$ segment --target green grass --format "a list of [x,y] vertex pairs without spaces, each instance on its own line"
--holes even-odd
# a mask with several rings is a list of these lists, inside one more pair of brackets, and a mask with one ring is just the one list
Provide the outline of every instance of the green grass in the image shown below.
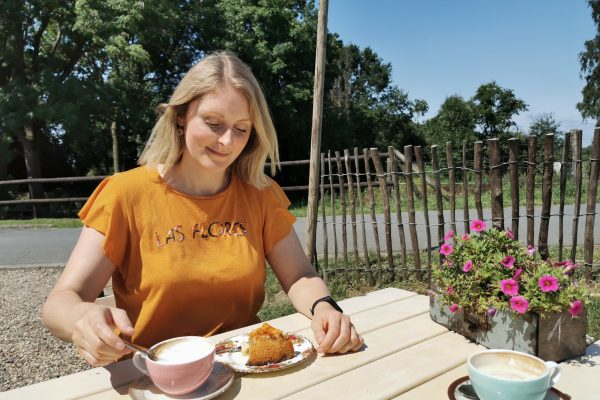
[[16,220],[0,220],[0,226],[13,226],[11,225],[20,226],[42,227],[59,228],[75,228],[83,226],[79,219],[61,218],[38,218],[40,219]]

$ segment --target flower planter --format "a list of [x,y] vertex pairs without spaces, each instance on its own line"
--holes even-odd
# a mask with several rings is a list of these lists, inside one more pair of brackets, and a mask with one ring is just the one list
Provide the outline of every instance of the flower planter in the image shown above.
[[567,359],[585,354],[586,348],[586,314],[585,310],[576,318],[572,318],[569,312],[553,313],[541,317],[536,313],[528,312],[522,315],[506,310],[500,310],[492,317],[488,315],[484,317],[472,314],[464,314],[461,309],[455,313],[450,312],[448,306],[443,305],[436,296],[430,296],[430,315],[432,320],[455,332],[460,334],[477,343],[489,348],[509,349],[523,352],[537,356],[547,361],[559,362]]

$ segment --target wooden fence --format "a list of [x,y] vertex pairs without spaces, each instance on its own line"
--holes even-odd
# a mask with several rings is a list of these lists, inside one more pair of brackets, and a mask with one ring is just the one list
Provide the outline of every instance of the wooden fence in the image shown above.
[[[446,231],[469,233],[471,219],[486,220],[497,229],[510,229],[518,240],[520,219],[526,220],[526,235],[521,241],[536,247],[544,258],[548,257],[548,237],[551,220],[553,229],[558,229],[558,258],[567,257],[583,266],[586,279],[596,278],[598,264],[593,263],[594,237],[600,150],[600,129],[595,130],[590,159],[582,160],[581,130],[566,133],[560,161],[554,159],[554,135],[546,135],[539,144],[534,136],[527,138],[527,153],[520,149],[516,138],[508,140],[508,156],[502,159],[499,139],[488,139],[486,150],[482,141],[474,143],[472,150],[462,143],[462,152],[457,153],[449,141],[444,150],[432,145],[426,158],[421,147],[406,146],[402,152],[390,147],[385,155],[374,148],[321,154],[321,172],[319,212],[322,246],[316,250],[320,256],[313,255],[325,280],[332,274],[343,274],[347,283],[351,274],[363,275],[371,286],[379,280],[408,279],[413,276],[419,280],[429,279],[432,265],[442,258],[436,250],[442,243]],[[579,221],[585,218],[583,260],[577,259]],[[573,213],[564,213],[567,187],[571,190]],[[565,220],[571,216],[571,240],[564,241]],[[541,209],[535,210],[535,189],[541,185]],[[505,226],[505,197],[509,199],[510,223]],[[584,185],[586,189],[587,203],[586,211],[582,214],[581,207]],[[558,189],[558,201],[552,214],[552,194]],[[488,196],[491,210],[483,208],[482,197]],[[457,219],[457,200],[462,203],[462,218]],[[384,216],[377,218],[376,196]],[[533,233],[536,219],[539,224],[537,243]],[[542,160],[536,158],[538,145],[544,150]],[[436,223],[430,221],[430,210],[437,219]],[[563,255],[569,243],[571,253]],[[392,234],[399,236],[393,246]],[[416,229],[421,228],[421,242]],[[526,195],[521,201],[523,186]],[[445,151],[445,161],[439,156]],[[553,181],[558,173],[558,183]],[[387,159],[386,167],[381,161]],[[417,213],[421,222],[417,223]]]

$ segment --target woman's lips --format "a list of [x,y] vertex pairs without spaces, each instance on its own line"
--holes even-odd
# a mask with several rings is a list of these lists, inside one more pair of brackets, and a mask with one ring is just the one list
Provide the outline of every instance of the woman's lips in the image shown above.
[[216,155],[216,156],[224,158],[228,156],[228,154],[224,154],[214,150],[208,147],[207,146],[207,150],[212,154]]

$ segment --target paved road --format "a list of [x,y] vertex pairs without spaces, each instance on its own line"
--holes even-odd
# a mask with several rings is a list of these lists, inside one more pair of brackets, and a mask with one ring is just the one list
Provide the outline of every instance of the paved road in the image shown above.
[[[0,266],[33,266],[64,265],[67,260],[80,232],[79,227],[70,229],[0,229]],[[573,206],[565,206],[564,231],[564,245],[571,245],[573,214]],[[427,247],[426,231],[424,225],[424,213],[416,213],[416,220],[419,248],[422,249]],[[552,216],[550,220],[549,239],[549,245],[558,245],[559,232],[558,228],[559,220],[557,216]],[[370,216],[366,216],[366,237],[369,249],[376,249]],[[305,218],[299,218],[294,226],[302,243],[305,243],[307,224]],[[385,227],[383,215],[378,215],[377,219],[381,250],[385,252]],[[392,246],[395,250],[399,249],[399,238],[396,218],[393,214],[391,227],[392,233]],[[437,213],[430,212],[431,233],[434,246],[437,240],[437,221]],[[317,251],[322,254],[324,246],[324,239],[322,225],[319,221],[317,233]],[[579,218],[577,244],[583,244],[583,236],[585,224],[585,215]],[[332,255],[334,250],[333,237],[333,224],[328,224],[328,253]],[[411,248],[410,236],[408,228],[408,216],[405,212],[402,217],[404,223],[406,242],[409,249]],[[338,247],[340,252],[342,248],[341,224],[342,220],[339,215],[336,220]],[[464,228],[462,211],[457,210],[456,214],[458,234],[462,233]],[[526,236],[526,218],[522,216],[520,220],[519,238],[523,240]],[[600,218],[596,216],[595,231],[595,243],[600,243]],[[357,228],[359,249],[362,250],[361,216],[358,216]],[[347,238],[348,248],[352,250],[352,233],[348,217],[347,226]],[[510,217],[511,213],[510,208],[505,210],[505,227],[511,227]],[[445,231],[449,229],[450,212],[446,211],[444,218],[446,222]],[[535,218],[536,243],[539,230],[539,218]],[[484,210],[484,219],[489,220],[491,216],[490,210]],[[558,207],[551,209],[551,215],[558,214]],[[471,211],[469,216],[474,219],[477,212]],[[535,216],[539,215],[540,209],[536,207]],[[585,213],[585,206],[581,207],[580,213]],[[524,207],[519,215],[525,215]],[[596,209],[600,212],[600,203]]]

